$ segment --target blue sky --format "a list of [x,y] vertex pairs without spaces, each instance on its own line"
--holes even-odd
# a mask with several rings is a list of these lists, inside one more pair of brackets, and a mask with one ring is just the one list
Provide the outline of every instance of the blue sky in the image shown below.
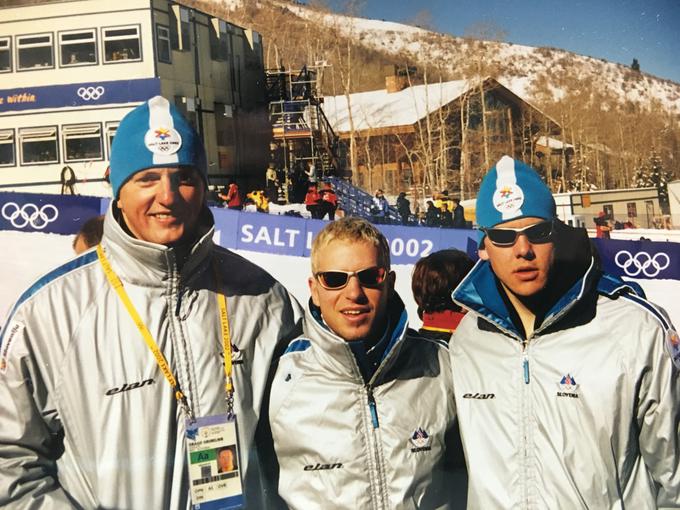
[[[429,11],[431,27],[436,31],[459,36],[466,35],[477,23],[494,24],[505,32],[505,41],[532,46],[549,46],[628,65],[637,57],[642,71],[680,83],[680,0],[460,0],[364,0],[360,5],[359,16],[401,22],[412,21],[420,11]],[[342,11],[346,0],[332,0],[330,4]]]

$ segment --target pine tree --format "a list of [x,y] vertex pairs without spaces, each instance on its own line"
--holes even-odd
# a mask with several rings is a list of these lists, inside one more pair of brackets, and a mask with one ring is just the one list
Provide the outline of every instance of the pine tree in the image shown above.
[[655,151],[652,151],[648,161],[649,171],[649,178],[651,185],[658,188],[659,202],[662,213],[667,214],[669,213],[669,200],[667,184],[673,177],[671,172],[664,170],[661,159]]
[[650,178],[650,171],[648,166],[646,162],[640,162],[638,167],[635,172],[634,180],[633,184],[635,188],[645,188],[654,186],[654,185]]
[[631,69],[634,71],[640,72],[640,66],[638,61],[637,58],[633,58],[632,64],[631,65]]

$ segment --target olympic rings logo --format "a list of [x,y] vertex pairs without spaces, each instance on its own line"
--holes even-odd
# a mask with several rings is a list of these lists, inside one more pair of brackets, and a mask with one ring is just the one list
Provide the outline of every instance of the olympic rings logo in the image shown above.
[[670,264],[670,257],[665,253],[661,252],[657,253],[652,256],[646,252],[642,251],[632,255],[628,250],[621,250],[615,255],[614,260],[617,266],[623,269],[627,276],[634,277],[642,274],[647,277],[652,278],[656,276],[661,272],[668,268]]
[[39,208],[36,204],[28,203],[21,206],[14,202],[8,202],[3,205],[1,211],[2,217],[9,221],[16,229],[21,229],[29,225],[35,229],[40,230],[44,229],[48,224],[56,220],[58,216],[58,210],[53,204],[46,204]]
[[77,95],[86,101],[97,100],[104,95],[106,89],[102,86],[98,86],[96,87],[90,86],[88,87],[81,87],[77,89]]

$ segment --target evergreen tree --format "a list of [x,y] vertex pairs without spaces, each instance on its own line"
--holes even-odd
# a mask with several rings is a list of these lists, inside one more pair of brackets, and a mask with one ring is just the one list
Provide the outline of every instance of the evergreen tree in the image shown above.
[[635,173],[633,184],[634,188],[643,188],[650,187],[654,186],[654,185],[650,178],[650,173],[649,168],[646,162],[640,162],[638,167]]
[[631,69],[634,71],[640,72],[640,66],[638,61],[637,58],[633,58],[632,64],[631,65]]
[[649,171],[649,180],[651,181],[651,185],[658,189],[660,207],[663,214],[669,214],[669,200],[667,183],[674,177],[671,172],[664,170],[661,159],[655,151],[652,151],[648,161]]

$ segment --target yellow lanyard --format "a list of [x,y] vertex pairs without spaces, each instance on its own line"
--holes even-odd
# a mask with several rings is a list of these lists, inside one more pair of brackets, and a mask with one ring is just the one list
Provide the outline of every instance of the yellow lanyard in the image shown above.
[[[146,344],[153,354],[158,365],[174,392],[176,399],[191,421],[195,420],[186,398],[170,368],[166,359],[133,305],[120,279],[116,274],[104,252],[101,243],[97,247],[98,259],[109,282],[118,295],[120,299],[142,336]],[[233,414],[232,357],[230,335],[225,297],[220,291],[217,296],[219,309],[224,353],[224,367],[226,379],[225,387],[227,394],[228,413]]]

